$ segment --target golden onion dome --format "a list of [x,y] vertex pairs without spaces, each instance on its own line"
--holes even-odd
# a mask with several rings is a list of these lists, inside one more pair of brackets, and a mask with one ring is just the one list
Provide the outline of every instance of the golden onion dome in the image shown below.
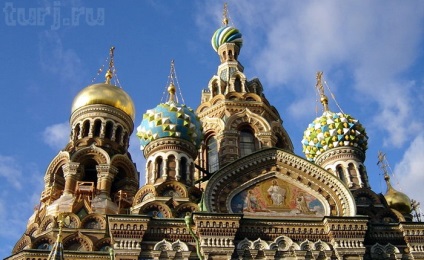
[[410,199],[407,195],[401,192],[396,190],[391,186],[390,181],[390,177],[387,175],[385,175],[385,179],[387,184],[387,191],[385,195],[384,196],[390,208],[394,209],[398,211],[402,214],[410,214],[412,210],[412,207]]
[[73,101],[72,108],[72,113],[78,109],[85,106],[90,105],[100,104],[107,105],[117,108],[129,115],[134,122],[135,116],[135,107],[133,102],[131,98],[122,88],[106,83],[97,83],[89,86],[81,90],[76,96]]

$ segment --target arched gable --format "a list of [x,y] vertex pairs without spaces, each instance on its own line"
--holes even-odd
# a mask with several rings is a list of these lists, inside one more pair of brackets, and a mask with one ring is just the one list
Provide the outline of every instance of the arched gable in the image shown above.
[[246,123],[250,125],[255,131],[257,133],[265,132],[269,132],[271,131],[271,127],[267,121],[262,117],[252,112],[247,108],[242,111],[238,113],[233,114],[231,117],[229,117],[225,125],[226,126],[226,130],[236,130],[242,124]]
[[274,148],[265,149],[242,158],[226,166],[213,175],[206,186],[205,195],[208,199],[206,205],[208,211],[222,213],[230,213],[234,212],[234,207],[232,207],[232,201],[242,192],[246,193],[260,184],[267,185],[266,189],[269,189],[273,181],[292,189],[296,188],[306,196],[312,196],[317,205],[322,207],[322,215],[335,216],[354,216],[356,212],[354,197],[344,183],[334,176],[320,167],[286,151]]
[[81,149],[71,156],[71,161],[76,162],[81,162],[85,157],[90,156],[99,164],[110,164],[110,157],[107,152],[93,144],[93,145]]
[[113,156],[111,160],[111,165],[115,166],[116,167],[121,167],[124,169],[128,179],[130,179],[138,183],[138,177],[137,170],[134,164],[131,160],[127,155],[118,154],[114,156]]
[[204,135],[205,137],[210,135],[209,131],[212,129],[213,129],[214,134],[216,134],[224,130],[225,126],[225,124],[223,120],[219,118],[212,118],[207,116],[202,119],[202,126],[205,131],[206,131]]

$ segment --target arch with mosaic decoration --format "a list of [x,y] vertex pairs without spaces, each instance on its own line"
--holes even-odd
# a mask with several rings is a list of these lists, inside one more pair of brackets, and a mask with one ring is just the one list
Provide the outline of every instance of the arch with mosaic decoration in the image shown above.
[[[205,191],[205,196],[209,199],[205,201],[207,210],[212,212],[225,213],[241,213],[238,211],[238,196],[244,195],[243,199],[247,198],[250,189],[256,188],[256,186],[265,183],[268,185],[262,192],[266,192],[274,181],[278,184],[299,189],[295,192],[301,193],[304,197],[308,196],[314,199],[314,203],[319,206],[314,213],[311,213],[310,217],[335,216],[354,216],[356,213],[356,207],[352,193],[349,190],[340,180],[323,169],[293,154],[277,148],[268,148],[249,155],[235,161],[223,168],[213,175],[209,181]],[[305,211],[301,211],[302,215],[309,216],[306,207]],[[298,214],[293,207],[289,214]],[[274,211],[276,215],[283,216],[284,214],[280,212]],[[251,214],[262,214],[258,209]],[[278,206],[273,205],[274,208],[269,207],[264,210],[277,208]],[[243,207],[241,212],[247,214]],[[296,193],[293,191],[293,198]],[[312,212],[312,208],[308,208]]]

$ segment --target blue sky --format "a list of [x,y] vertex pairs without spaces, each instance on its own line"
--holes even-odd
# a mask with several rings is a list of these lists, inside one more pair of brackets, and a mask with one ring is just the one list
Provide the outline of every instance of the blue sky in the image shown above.
[[[81,89],[90,84],[105,61],[110,47],[115,46],[115,63],[119,80],[122,86],[132,97],[136,107],[136,126],[140,124],[142,113],[160,103],[166,86],[171,59],[175,59],[176,72],[185,103],[195,109],[200,103],[201,91],[216,72],[220,61],[209,43],[213,32],[220,27],[223,2],[217,1],[61,1],[22,1],[2,1],[0,25],[2,36],[0,56],[0,74],[2,79],[0,144],[0,222],[4,224],[0,232],[0,258],[7,256],[25,229],[25,224],[38,202],[43,186],[44,172],[52,159],[66,145],[70,131],[68,122],[73,98]],[[424,203],[422,188],[424,181],[424,111],[421,107],[424,101],[424,1],[305,1],[257,0],[235,1],[228,1],[230,24],[242,31],[244,42],[239,59],[244,66],[247,78],[259,77],[264,87],[266,98],[278,109],[298,154],[303,156],[300,143],[303,132],[316,116],[321,114],[321,106],[316,104],[315,87],[315,72],[322,69],[326,81],[343,111],[360,120],[367,130],[369,137],[369,147],[365,163],[373,190],[384,193],[386,188],[381,173],[376,164],[378,150],[385,152],[393,173],[393,185],[415,199]],[[144,162],[136,139],[133,135],[130,149],[144,184]],[[330,110],[340,112],[335,103],[330,97]],[[94,82],[104,81],[103,72]],[[35,20],[29,20],[33,12]]]

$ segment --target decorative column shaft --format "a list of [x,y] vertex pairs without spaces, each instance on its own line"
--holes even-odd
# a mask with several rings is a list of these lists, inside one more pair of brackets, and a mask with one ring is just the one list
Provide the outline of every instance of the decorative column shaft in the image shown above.
[[111,165],[104,164],[96,166],[96,168],[98,173],[97,176],[98,180],[97,185],[97,189],[100,193],[99,196],[105,198],[110,198],[110,191],[112,182],[118,171],[118,169]]
[[74,162],[69,162],[62,166],[65,180],[65,184],[64,193],[66,195],[74,194],[76,185],[76,181],[78,180],[79,174],[78,170],[80,163]]

